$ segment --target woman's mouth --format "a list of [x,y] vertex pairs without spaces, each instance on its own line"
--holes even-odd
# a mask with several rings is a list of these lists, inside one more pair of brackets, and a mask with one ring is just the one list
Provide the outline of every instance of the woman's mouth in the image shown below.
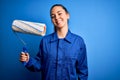
[[57,20],[56,23],[57,25],[61,24],[62,21],[61,20]]

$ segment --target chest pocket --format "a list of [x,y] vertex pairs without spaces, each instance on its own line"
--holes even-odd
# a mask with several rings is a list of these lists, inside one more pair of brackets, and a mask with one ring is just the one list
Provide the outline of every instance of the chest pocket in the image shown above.
[[[76,62],[77,62],[77,55],[78,55],[78,52],[79,50],[78,51],[77,50],[75,52],[71,49],[69,51],[66,52],[63,58],[63,68],[62,68],[63,73],[65,73],[66,74],[66,76],[63,75],[64,77],[68,77],[69,76],[68,80],[70,79],[72,79],[72,80],[76,80],[75,74],[76,75]],[[67,75],[68,75],[68,76]]]
[[75,67],[76,66],[76,62],[79,54],[80,53],[80,49],[75,49],[71,48],[66,50],[63,58],[64,62],[67,66],[71,66],[71,65]]

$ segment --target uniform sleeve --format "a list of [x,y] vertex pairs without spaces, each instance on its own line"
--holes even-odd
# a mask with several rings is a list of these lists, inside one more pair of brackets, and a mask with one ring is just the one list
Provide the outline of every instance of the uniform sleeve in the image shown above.
[[35,58],[30,57],[29,62],[28,60],[28,64],[27,62],[25,66],[28,70],[35,72],[37,72],[41,70],[42,66],[42,51],[43,41],[41,40],[39,48],[39,52],[37,54]]
[[87,80],[88,76],[88,71],[87,60],[86,47],[84,41],[82,41],[80,47],[81,45],[80,50],[80,52],[78,57],[77,68],[78,80]]

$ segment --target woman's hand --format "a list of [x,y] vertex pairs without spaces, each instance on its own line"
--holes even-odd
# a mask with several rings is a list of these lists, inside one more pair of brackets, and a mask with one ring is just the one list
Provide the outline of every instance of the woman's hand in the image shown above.
[[21,52],[20,55],[20,61],[23,62],[28,62],[29,60],[29,54],[24,52]]

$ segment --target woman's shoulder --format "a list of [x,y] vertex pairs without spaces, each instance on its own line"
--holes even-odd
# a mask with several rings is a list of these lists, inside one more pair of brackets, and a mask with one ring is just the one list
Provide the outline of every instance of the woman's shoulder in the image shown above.
[[83,37],[80,36],[80,35],[73,33],[72,34],[74,37],[74,41],[75,41],[81,45],[85,45],[85,41],[84,41]]
[[72,36],[77,39],[82,40],[84,39],[79,35],[71,32]]
[[50,40],[54,33],[52,33],[50,34],[46,35],[41,39],[46,40]]

